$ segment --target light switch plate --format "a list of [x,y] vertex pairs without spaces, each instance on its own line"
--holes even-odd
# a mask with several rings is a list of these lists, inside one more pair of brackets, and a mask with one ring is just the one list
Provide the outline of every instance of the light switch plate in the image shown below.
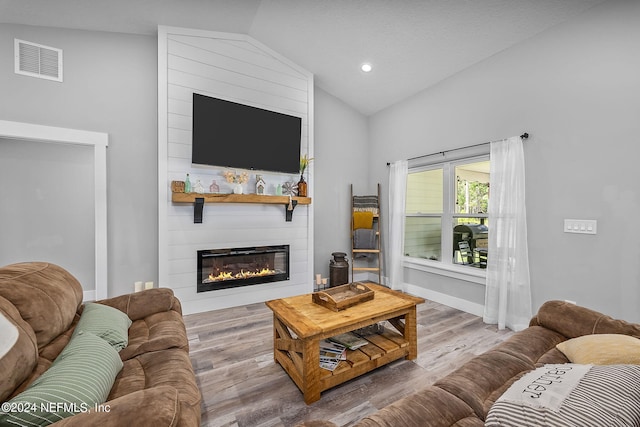
[[597,234],[597,220],[570,219],[564,219],[564,232],[567,233],[592,234]]

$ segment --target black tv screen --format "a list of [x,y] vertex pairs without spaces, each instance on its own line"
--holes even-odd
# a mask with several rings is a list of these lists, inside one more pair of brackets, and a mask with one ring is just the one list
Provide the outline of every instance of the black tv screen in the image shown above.
[[301,134],[301,118],[233,102],[193,93],[192,163],[197,164],[288,173],[299,173]]

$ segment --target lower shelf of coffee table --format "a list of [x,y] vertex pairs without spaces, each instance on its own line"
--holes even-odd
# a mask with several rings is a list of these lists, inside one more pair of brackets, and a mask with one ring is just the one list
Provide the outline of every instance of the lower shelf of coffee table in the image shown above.
[[[356,350],[347,350],[347,361],[341,361],[334,371],[318,368],[319,392],[329,389],[396,360],[406,357],[409,352],[409,342],[399,333],[387,330],[383,333],[364,337],[369,343]],[[297,353],[290,349],[286,350],[282,349],[274,354],[278,362],[289,374],[294,381],[303,392],[302,376],[298,364],[300,360]]]
[[325,369],[320,369],[321,388],[325,390],[395,360],[405,357],[408,353],[409,342],[405,340],[403,336],[398,333],[388,330],[381,334],[376,334],[364,337],[369,343],[353,351],[347,349],[347,361],[341,361],[334,371],[330,371]]

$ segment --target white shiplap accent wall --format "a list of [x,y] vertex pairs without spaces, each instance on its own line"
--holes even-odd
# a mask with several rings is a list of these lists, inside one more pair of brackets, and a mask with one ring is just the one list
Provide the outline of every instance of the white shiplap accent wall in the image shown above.
[[[309,206],[297,206],[291,223],[285,221],[284,206],[248,204],[205,204],[202,224],[193,224],[193,205],[171,203],[170,184],[171,180],[183,180],[188,172],[192,183],[199,179],[207,189],[214,179],[223,193],[232,191],[221,175],[223,168],[206,168],[191,165],[192,96],[193,92],[302,117],[302,154],[313,155],[313,75],[248,36],[160,26],[158,39],[159,69],[158,81],[159,136],[159,286],[172,288],[182,303],[184,314],[193,313],[264,301],[270,299],[311,292],[313,276],[313,209]],[[270,245],[290,244],[290,280],[286,281],[200,293],[196,293],[196,251],[202,249]],[[297,180],[298,176],[263,172],[268,194],[273,194],[278,183]],[[249,183],[245,185],[245,192],[254,192],[255,174],[251,174]],[[313,168],[309,169],[309,195],[313,198]]]

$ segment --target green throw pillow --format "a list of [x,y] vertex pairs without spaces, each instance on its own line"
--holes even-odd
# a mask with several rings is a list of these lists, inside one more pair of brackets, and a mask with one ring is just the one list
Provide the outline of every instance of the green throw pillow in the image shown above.
[[81,412],[85,412],[105,402],[117,376],[123,365],[118,352],[105,341],[90,333],[82,332],[72,338],[69,343],[49,368],[24,391],[12,399],[3,403],[0,413],[0,425],[23,426],[45,426]]
[[126,347],[128,343],[128,330],[132,322],[126,314],[115,308],[101,304],[95,303],[86,303],[79,321],[74,332],[74,336],[81,331],[89,332],[105,340],[118,351]]

